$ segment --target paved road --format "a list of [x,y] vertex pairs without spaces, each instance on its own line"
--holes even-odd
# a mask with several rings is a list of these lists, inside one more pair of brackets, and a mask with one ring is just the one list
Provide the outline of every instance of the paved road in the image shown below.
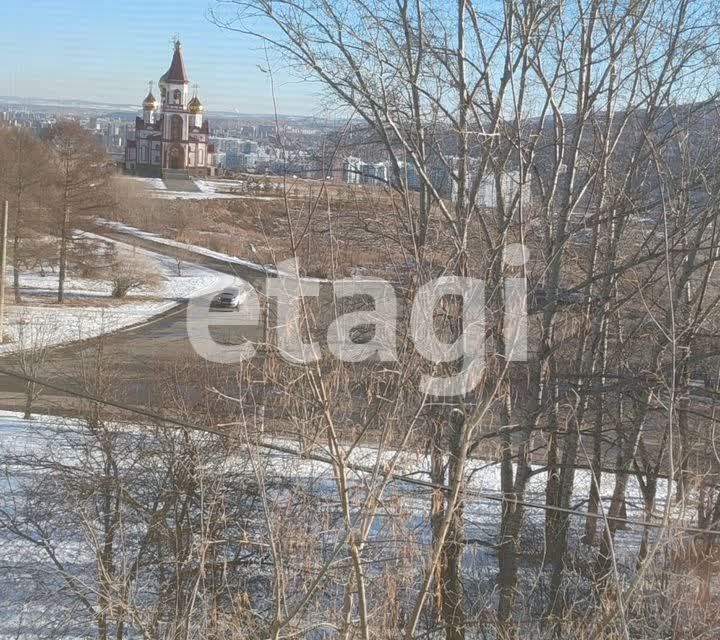
[[[169,392],[169,379],[175,374],[179,379],[187,369],[204,362],[195,352],[188,339],[186,304],[182,305],[138,327],[79,343],[59,347],[53,350],[38,377],[75,390],[84,390],[95,387],[98,353],[102,351],[102,361],[108,363],[104,375],[113,377],[111,398],[137,405],[155,404]],[[103,231],[104,235],[167,255],[179,255],[185,260],[240,277],[261,290],[265,279],[262,271],[138,239],[118,232],[108,233]],[[0,374],[0,409],[20,409],[24,401],[25,382]],[[246,340],[261,341],[263,328],[261,321],[256,328],[248,327],[213,330],[213,336],[224,342],[240,343]],[[37,406],[54,410],[72,410],[74,403],[61,394],[51,391],[42,394]],[[10,355],[0,358],[0,367],[18,370],[17,356]],[[207,370],[219,375],[219,367],[207,366]]]
[[[209,364],[199,357],[188,340],[186,305],[182,304],[142,325],[88,341],[55,348],[38,377],[74,391],[92,390],[96,395],[135,406],[152,408],[176,406],[172,399],[187,403],[199,400],[203,389],[210,384],[223,389],[232,396],[238,389],[233,378],[239,368]],[[105,235],[171,256],[179,255],[185,260],[242,278],[261,291],[265,277],[263,271],[135,238],[122,233],[102,231]],[[9,376],[0,374],[0,409],[22,410],[25,402],[25,383]],[[46,391],[34,405],[37,412],[76,413],[80,402],[56,391]],[[215,330],[213,334],[219,341],[237,343],[245,341],[262,342],[263,327],[261,322],[256,326]],[[16,358],[13,354],[0,358],[0,368],[18,369]],[[321,288],[320,310],[330,309],[328,288]],[[107,390],[98,387],[98,361],[105,362],[100,378],[107,379]],[[651,447],[656,443],[648,432],[646,441]],[[257,361],[263,359],[260,351]]]

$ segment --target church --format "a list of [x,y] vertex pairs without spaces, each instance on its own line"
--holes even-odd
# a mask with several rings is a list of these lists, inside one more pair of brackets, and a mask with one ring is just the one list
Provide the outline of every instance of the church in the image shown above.
[[203,117],[204,108],[196,93],[190,98],[189,77],[184,63],[181,43],[176,39],[170,69],[159,79],[160,103],[153,94],[151,82],[149,92],[142,105],[144,115],[136,118],[135,133],[128,138],[125,154],[125,167],[129,173],[145,177],[184,176],[205,176],[214,174],[214,147],[209,142],[209,123]]

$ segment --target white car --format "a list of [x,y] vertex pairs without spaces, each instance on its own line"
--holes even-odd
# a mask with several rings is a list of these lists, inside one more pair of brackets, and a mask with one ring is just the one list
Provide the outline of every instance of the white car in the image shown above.
[[227,288],[214,297],[211,303],[211,308],[224,309],[238,309],[245,297],[245,292],[241,292],[239,288]]

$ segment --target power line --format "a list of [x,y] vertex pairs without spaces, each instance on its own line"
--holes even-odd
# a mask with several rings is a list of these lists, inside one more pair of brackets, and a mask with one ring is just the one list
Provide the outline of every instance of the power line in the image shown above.
[[[166,416],[121,402],[101,398],[89,393],[77,391],[30,376],[0,367],[0,373],[23,381],[33,383],[71,396],[112,407],[181,428],[217,436],[225,439],[237,441],[244,445],[248,443],[229,433]],[[566,514],[572,516],[602,518],[601,514],[591,514],[573,509],[505,497],[468,488],[461,493],[483,500]],[[395,481],[422,487],[426,489],[441,491],[448,493],[452,492],[452,488],[447,485],[405,476],[395,472],[391,473],[371,467],[343,460],[343,465],[351,470],[373,475],[377,474]],[[294,448],[266,442],[256,442],[252,445],[264,449],[322,463],[332,466],[337,462],[330,457],[308,452],[304,452]],[[663,523],[646,522],[614,516],[606,516],[606,520],[619,524],[634,525],[640,527],[662,529],[669,528]],[[674,531],[697,534],[719,535],[720,531],[696,527],[679,526],[671,527]]]

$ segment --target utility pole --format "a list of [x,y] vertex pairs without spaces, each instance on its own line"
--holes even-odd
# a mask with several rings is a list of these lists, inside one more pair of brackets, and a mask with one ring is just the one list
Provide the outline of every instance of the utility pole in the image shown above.
[[6,199],[4,202],[1,234],[0,243],[0,343],[4,343],[5,290],[6,255],[8,227],[9,203]]

